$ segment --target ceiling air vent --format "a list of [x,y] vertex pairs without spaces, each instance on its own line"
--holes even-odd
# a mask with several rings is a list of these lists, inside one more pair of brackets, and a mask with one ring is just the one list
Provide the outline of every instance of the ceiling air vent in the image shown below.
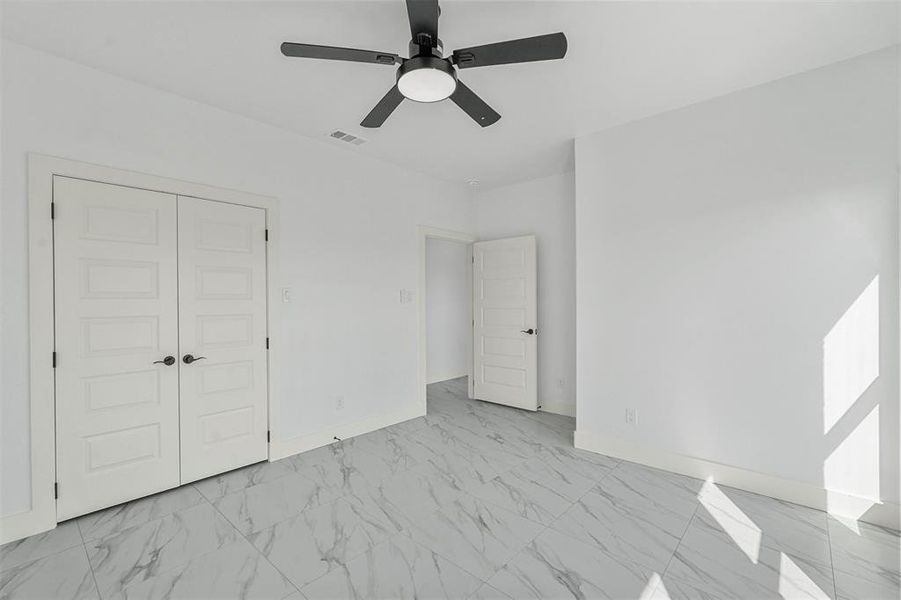
[[367,142],[367,140],[361,137],[353,135],[343,131],[339,130],[335,130],[329,134],[328,133],[329,137],[337,139],[344,142],[359,146]]

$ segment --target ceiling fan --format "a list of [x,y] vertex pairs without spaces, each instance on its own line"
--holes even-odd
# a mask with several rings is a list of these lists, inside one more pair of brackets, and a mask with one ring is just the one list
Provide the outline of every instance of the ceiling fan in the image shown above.
[[396,83],[361,122],[361,127],[379,128],[405,98],[419,102],[436,102],[449,98],[483,128],[500,120],[500,115],[458,79],[456,70],[494,65],[559,59],[565,56],[568,42],[562,32],[454,50],[450,56],[443,57],[443,45],[438,36],[438,21],[440,10],[437,0],[406,0],[412,38],[409,44],[410,59],[404,58],[392,53],[328,46],[287,42],[281,43],[281,51],[285,56],[320,59],[362,62],[393,66],[397,63]]

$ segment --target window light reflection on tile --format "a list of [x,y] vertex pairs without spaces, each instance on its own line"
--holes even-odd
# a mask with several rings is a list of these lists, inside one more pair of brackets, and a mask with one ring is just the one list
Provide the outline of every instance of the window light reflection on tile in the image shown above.
[[709,476],[698,495],[701,504],[754,564],[758,563],[762,533],[759,527],[714,483],[713,479]]
[[808,598],[812,600],[830,600],[830,596],[825,592],[784,552],[780,552],[780,565],[778,590],[781,597],[786,599],[803,598]]

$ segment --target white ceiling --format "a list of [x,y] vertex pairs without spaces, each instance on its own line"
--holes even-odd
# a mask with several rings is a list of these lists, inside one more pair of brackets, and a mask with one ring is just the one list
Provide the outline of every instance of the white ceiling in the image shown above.
[[280,41],[293,41],[364,48],[406,55],[409,30],[402,0],[342,2],[278,1],[120,1],[112,2],[3,2],[3,37],[121,76],[322,140],[326,133],[338,127],[371,140],[356,150],[445,179],[462,181],[476,179],[485,187],[562,172],[572,168],[572,138],[898,43],[897,2],[510,2],[443,0],[440,31],[446,50],[563,30],[569,39],[569,53],[562,61],[461,70],[461,79],[503,115],[498,123],[483,130],[450,102],[426,105],[405,101],[380,130],[365,130],[357,124],[395,81],[393,68],[379,65],[288,59],[279,54]]

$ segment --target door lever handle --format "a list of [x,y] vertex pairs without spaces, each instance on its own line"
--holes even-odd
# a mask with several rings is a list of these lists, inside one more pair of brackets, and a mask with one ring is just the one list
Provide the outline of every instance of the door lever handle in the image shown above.
[[153,361],[153,364],[163,364],[167,366],[172,366],[176,361],[176,359],[172,356],[166,356],[163,360]]
[[536,333],[536,330],[530,328],[526,330],[521,330],[522,333],[525,333],[529,335],[532,335]]
[[190,354],[186,354],[183,358],[183,362],[186,364],[190,364],[198,360],[201,360],[207,358],[202,356],[196,357]]

